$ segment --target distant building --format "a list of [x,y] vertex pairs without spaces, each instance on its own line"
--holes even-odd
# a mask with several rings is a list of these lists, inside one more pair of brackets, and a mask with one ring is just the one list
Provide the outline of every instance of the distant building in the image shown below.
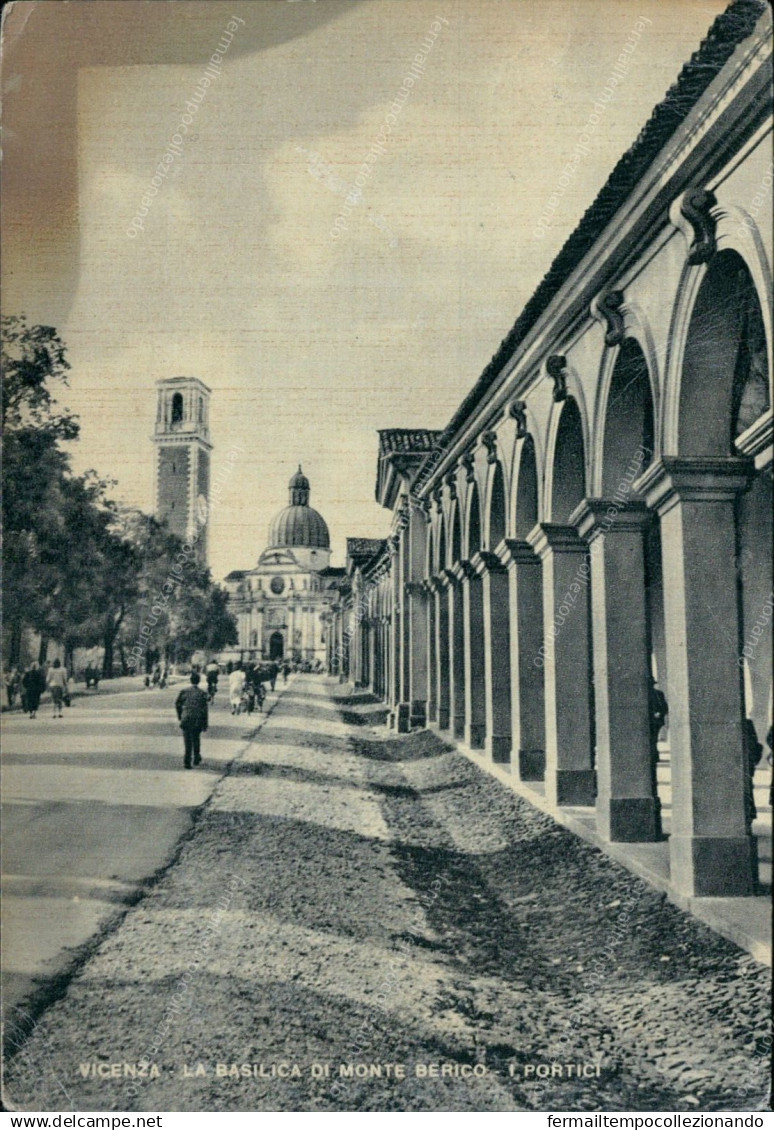
[[331,548],[328,527],[322,516],[309,505],[310,485],[300,466],[289,482],[289,503],[270,522],[266,549],[262,552],[254,569],[233,571],[224,580],[231,599],[231,609],[238,622],[240,656],[246,660],[279,659],[325,661],[330,605],[338,599],[337,584],[344,577],[345,569],[330,567]]
[[206,564],[208,552],[207,524],[210,492],[210,454],[212,447],[209,436],[209,403],[211,390],[197,378],[180,376],[157,381],[157,412],[153,440],[157,448],[155,510],[158,518],[167,522],[171,531],[184,540],[194,540],[201,561]]

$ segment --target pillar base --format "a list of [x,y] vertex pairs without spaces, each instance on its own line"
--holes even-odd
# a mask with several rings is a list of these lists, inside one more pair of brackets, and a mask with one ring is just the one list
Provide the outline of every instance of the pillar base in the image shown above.
[[541,749],[520,749],[518,753],[519,777],[521,781],[543,781],[545,777],[545,751]]
[[559,805],[594,807],[596,798],[596,774],[594,770],[555,770],[555,803]]
[[473,723],[465,727],[465,741],[469,748],[478,750],[484,748],[486,735],[484,724]]
[[493,763],[505,765],[510,764],[511,756],[511,739],[509,735],[499,736],[493,735],[486,741],[486,749],[490,756]]
[[671,860],[671,880],[674,887],[682,894],[695,897],[749,897],[757,893],[758,877],[757,841],[751,836],[722,838],[718,837],[689,837],[671,836],[670,840]]
[[605,801],[597,800],[597,812],[598,828],[603,837],[612,842],[657,842],[662,839],[661,816],[661,806],[658,798],[648,797],[610,798]]
[[425,727],[427,720],[427,705],[425,700],[412,700],[410,706],[410,723],[411,727]]
[[411,709],[409,703],[399,703],[396,708],[396,729],[398,733],[406,733],[410,732],[411,726],[411,716],[410,718]]
[[437,714],[437,720],[439,729],[444,730],[448,730],[450,724],[449,707],[439,707]]

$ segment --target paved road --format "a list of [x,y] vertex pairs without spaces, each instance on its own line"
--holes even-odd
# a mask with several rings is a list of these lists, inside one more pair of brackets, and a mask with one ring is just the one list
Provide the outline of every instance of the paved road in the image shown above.
[[104,683],[101,693],[77,697],[60,721],[53,719],[45,703],[34,720],[16,712],[3,715],[2,817],[3,825],[3,996],[6,1008],[22,1005],[42,985],[71,965],[79,948],[134,902],[146,881],[168,864],[182,838],[189,832],[195,810],[207,800],[225,768],[260,723],[259,715],[231,717],[223,690],[211,711],[211,726],[205,737],[204,764],[194,772],[183,770],[181,741],[174,714],[174,700],[184,680],[164,690],[129,690],[114,694]]
[[[227,767],[169,868],[94,950],[44,1013],[6,1069],[7,1099],[19,1109],[192,1111],[425,1110],[447,1111],[576,1110],[758,1110],[767,1101],[769,970],[668,903],[663,896],[516,796],[431,734],[398,735],[371,726],[379,707],[320,678],[302,677],[291,683],[260,732]],[[176,788],[197,788],[181,778],[172,738],[168,753],[147,749],[167,766],[147,769],[169,793],[164,812],[183,809]],[[221,741],[232,747],[238,724]]]

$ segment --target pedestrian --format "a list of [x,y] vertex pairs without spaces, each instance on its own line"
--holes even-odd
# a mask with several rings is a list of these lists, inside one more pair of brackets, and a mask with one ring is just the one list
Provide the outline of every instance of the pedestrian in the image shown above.
[[201,763],[201,733],[208,729],[208,706],[206,693],[199,688],[200,674],[194,670],[190,677],[190,685],[180,691],[175,704],[180,727],[183,731],[184,747],[184,768],[189,769]]
[[8,688],[9,698],[9,704],[13,707],[16,696],[20,694],[21,684],[21,673],[18,667],[16,666],[12,668],[11,675],[11,680]]
[[665,694],[656,684],[656,680],[651,676],[650,680],[649,703],[650,731],[651,752],[653,761],[658,762],[659,758],[658,743],[659,736],[668,715],[668,704]]
[[241,663],[237,663],[229,676],[229,696],[232,715],[241,713],[242,695],[246,678],[244,670],[242,670]]
[[744,796],[746,821],[748,834],[751,830],[753,821],[757,818],[757,810],[754,798],[754,775],[763,750],[763,745],[758,739],[757,734],[753,720],[749,717],[744,720],[743,732],[745,763],[745,792]]
[[278,663],[272,662],[269,668],[269,675],[270,685],[272,693],[275,691],[276,682],[279,671]]
[[243,699],[246,710],[248,714],[252,714],[254,711],[256,699],[256,692],[254,684],[246,679],[244,688]]
[[53,662],[47,678],[47,686],[51,693],[53,709],[53,718],[63,718],[62,707],[67,691],[67,672],[61,665],[60,661],[57,657]]
[[39,707],[41,697],[46,685],[45,673],[41,670],[37,662],[33,662],[29,667],[22,678],[22,685],[24,697],[24,708],[31,718],[35,718]]
[[213,659],[206,665],[205,671],[207,683],[208,702],[213,702],[217,691],[220,671],[218,663]]
[[152,678],[152,685],[157,688],[161,680],[161,668],[158,663],[153,667]]
[[290,667],[289,662],[285,661],[282,667],[283,683],[286,685],[290,671]]

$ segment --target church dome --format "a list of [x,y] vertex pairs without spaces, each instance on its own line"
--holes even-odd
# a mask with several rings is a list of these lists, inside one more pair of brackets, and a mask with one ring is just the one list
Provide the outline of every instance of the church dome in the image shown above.
[[327,524],[319,513],[309,506],[310,485],[299,464],[298,472],[294,474],[289,483],[289,504],[275,516],[270,524],[268,534],[268,544],[269,548],[280,547],[314,548],[330,549],[330,539]]

